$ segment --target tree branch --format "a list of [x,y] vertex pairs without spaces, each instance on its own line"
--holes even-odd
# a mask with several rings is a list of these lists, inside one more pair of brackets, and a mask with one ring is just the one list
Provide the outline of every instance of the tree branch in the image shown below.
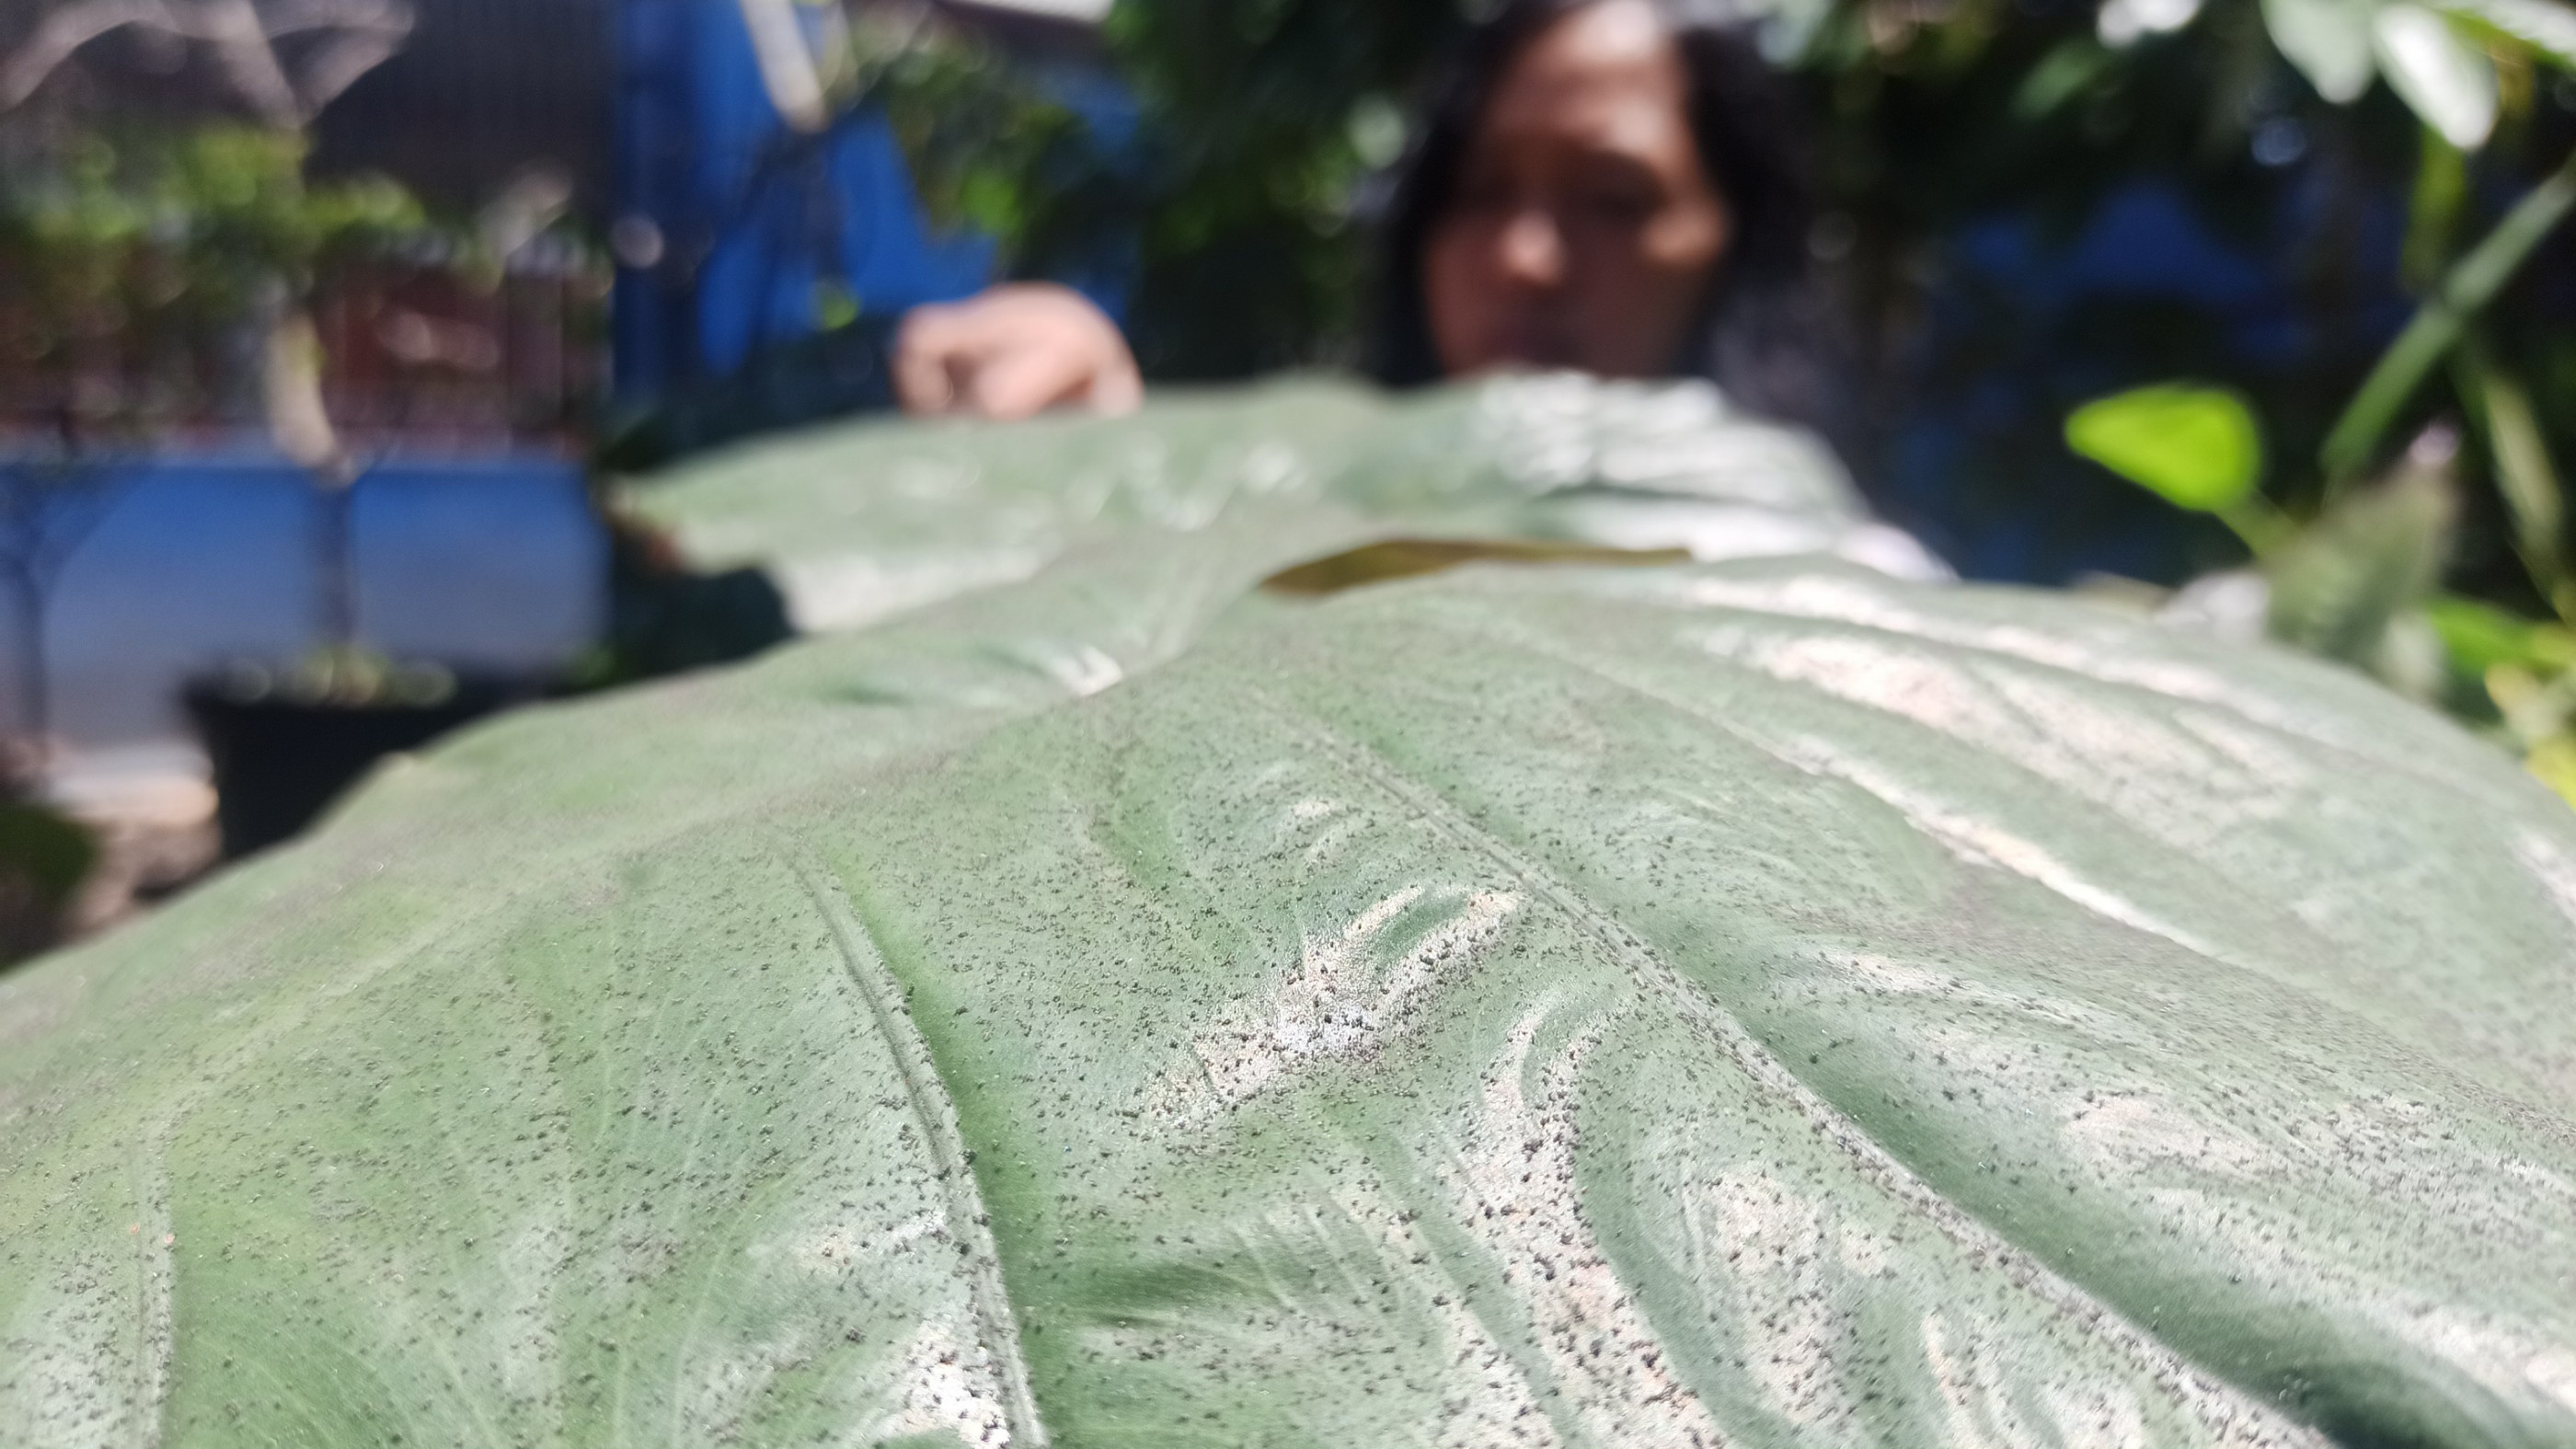
[[[401,0],[287,0],[263,10],[251,0],[199,0],[179,6],[165,0],[77,0],[49,14],[26,44],[0,64],[0,111],[23,104],[84,47],[119,29],[142,28],[208,46],[236,93],[272,126],[299,128],[358,79],[397,51],[416,23],[413,10]],[[339,42],[322,46],[298,78],[290,75],[274,44],[282,36],[315,31],[343,31]]]
[[218,60],[242,97],[270,123],[284,129],[300,129],[311,117],[290,80],[252,0],[203,0],[201,8],[209,12],[216,33],[208,38]]
[[317,115],[354,84],[400,51],[408,31],[353,31],[333,39],[306,61],[301,87],[302,102],[308,115]]
[[162,0],[85,0],[53,11],[37,28],[32,38],[0,68],[0,109],[15,108],[35,92],[80,49],[104,35],[129,26],[149,26],[185,38],[195,38]]
[[281,0],[266,7],[262,16],[267,33],[273,38],[299,32],[326,29],[352,29],[408,33],[415,24],[415,14],[409,5],[393,0]]

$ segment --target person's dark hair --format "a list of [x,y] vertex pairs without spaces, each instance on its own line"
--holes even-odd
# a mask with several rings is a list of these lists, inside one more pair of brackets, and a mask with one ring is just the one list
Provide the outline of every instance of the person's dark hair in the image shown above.
[[[1689,120],[1701,158],[1731,213],[1734,233],[1686,356],[1674,359],[1675,374],[1712,379],[1742,406],[1767,416],[1840,435],[1834,321],[1814,276],[1807,243],[1816,210],[1804,163],[1799,114],[1784,81],[1763,58],[1747,30],[1688,0],[1652,0],[1674,41],[1690,81]],[[1429,324],[1421,267],[1431,233],[1450,205],[1476,128],[1499,78],[1527,44],[1558,18],[1601,0],[1505,0],[1494,15],[1472,27],[1436,90],[1419,140],[1397,182],[1385,218],[1373,372],[1390,386],[1421,385],[1442,376]]]

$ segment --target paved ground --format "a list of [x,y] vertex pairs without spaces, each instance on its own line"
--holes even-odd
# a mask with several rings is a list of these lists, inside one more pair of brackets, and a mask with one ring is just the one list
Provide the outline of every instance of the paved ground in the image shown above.
[[193,882],[217,862],[218,843],[214,820],[215,795],[205,778],[205,761],[192,745],[178,742],[87,751],[64,760],[54,773],[53,802],[94,830],[102,848],[101,862],[74,905],[68,927],[76,938],[96,934]]

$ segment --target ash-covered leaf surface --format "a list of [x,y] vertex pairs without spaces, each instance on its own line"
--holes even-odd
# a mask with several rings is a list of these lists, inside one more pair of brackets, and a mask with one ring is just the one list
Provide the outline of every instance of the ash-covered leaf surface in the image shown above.
[[[1406,420],[1452,428],[1460,402],[1314,428],[1315,479],[1153,519],[1053,513],[1026,573],[792,646],[745,667],[511,717],[383,774],[323,830],[106,941],[0,981],[0,1442],[13,1446],[1410,1446],[2557,1445],[2576,1432],[2576,818],[2500,755],[2350,672],[2189,638],[2053,596],[1904,581],[1814,552],[1641,567],[1486,562],[1307,599],[1257,589],[1283,568],[1424,528],[1371,499]],[[1642,466],[1605,485],[1599,452],[1539,479],[1488,468],[1461,499],[1638,501]],[[882,431],[795,444],[869,457],[1027,448],[1026,436]],[[865,543],[826,509],[805,536],[810,559]],[[1074,433],[1149,452],[1168,416]],[[899,487],[864,469],[810,483],[871,498]]]

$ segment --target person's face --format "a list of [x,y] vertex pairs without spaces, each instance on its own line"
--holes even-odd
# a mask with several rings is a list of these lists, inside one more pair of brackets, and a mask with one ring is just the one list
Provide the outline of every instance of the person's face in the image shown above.
[[1443,370],[1454,377],[1500,370],[1572,368],[1610,377],[1653,377],[1674,370],[1732,235],[1731,219],[1706,170],[1688,120],[1689,81],[1681,55],[1648,0],[1602,0],[1571,12],[1541,31],[1506,68],[1470,141],[1455,195],[1429,235],[1422,276],[1433,339]]

